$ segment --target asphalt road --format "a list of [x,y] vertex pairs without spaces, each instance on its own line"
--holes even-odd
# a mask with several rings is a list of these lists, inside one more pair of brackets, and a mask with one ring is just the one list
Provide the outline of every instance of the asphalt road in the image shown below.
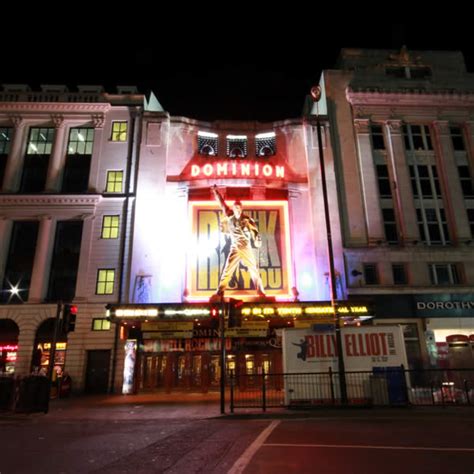
[[244,416],[220,417],[218,404],[197,403],[185,405],[166,403],[148,404],[137,398],[125,403],[120,399],[115,403],[109,403],[108,399],[83,402],[56,403],[48,415],[41,414],[0,416],[0,474],[43,473],[209,473],[277,473],[375,474],[474,473],[474,408],[455,408],[432,410],[335,410],[307,412],[284,412]]

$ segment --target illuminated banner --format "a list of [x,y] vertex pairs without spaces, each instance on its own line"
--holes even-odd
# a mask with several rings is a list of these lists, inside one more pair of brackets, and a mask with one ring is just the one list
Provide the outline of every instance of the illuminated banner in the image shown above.
[[260,178],[285,179],[285,167],[281,165],[273,165],[269,163],[243,162],[235,162],[224,161],[222,162],[216,162],[201,164],[191,164],[191,178],[207,178],[211,177],[220,178],[226,177],[245,178]]
[[[231,244],[230,236],[225,231],[225,220],[217,203],[213,201],[190,201],[191,232],[191,244],[188,255],[187,279],[188,301],[205,301],[217,291],[220,275],[230,250]],[[262,238],[262,245],[260,249],[254,248],[265,292],[271,296],[279,296],[283,298],[289,298],[292,284],[289,232],[288,205],[286,201],[243,201],[243,213],[251,217],[256,223]],[[226,291],[226,296],[243,298],[256,295],[250,274],[241,262],[230,282],[230,289]],[[228,201],[229,206],[234,202]]]

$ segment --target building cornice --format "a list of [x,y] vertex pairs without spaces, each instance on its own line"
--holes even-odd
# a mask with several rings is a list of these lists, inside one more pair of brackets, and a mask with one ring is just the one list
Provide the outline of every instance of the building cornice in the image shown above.
[[113,107],[108,103],[43,103],[21,102],[0,102],[0,113],[19,114],[23,115],[33,113],[37,114],[37,113],[74,114],[100,114],[106,113]]
[[396,91],[392,92],[384,91],[355,91],[347,88],[346,93],[347,100],[354,106],[370,105],[377,106],[391,106],[395,105],[400,106],[433,107],[446,106],[464,108],[474,107],[474,93],[468,92],[445,91],[435,92],[426,92],[418,90],[402,92]]
[[49,213],[58,210],[80,210],[86,212],[94,212],[102,197],[101,195],[45,195],[10,195],[0,195],[0,215],[8,216],[14,211],[33,211],[39,214],[46,211]]

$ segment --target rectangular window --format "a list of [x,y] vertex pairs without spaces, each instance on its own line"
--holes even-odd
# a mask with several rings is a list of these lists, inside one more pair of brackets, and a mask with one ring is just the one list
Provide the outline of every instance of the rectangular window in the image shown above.
[[368,285],[377,285],[379,282],[376,264],[363,264],[363,268],[365,284]]
[[82,237],[83,221],[59,221],[56,226],[56,230],[48,292],[48,301],[55,301],[60,300],[69,301],[73,300],[75,293],[80,253],[80,249]]
[[376,167],[377,178],[378,182],[379,194],[381,198],[390,198],[392,197],[388,167],[384,164],[377,164]]
[[62,193],[83,193],[88,191],[88,185],[94,137],[94,128],[72,128],[69,135],[68,150],[65,164],[62,188]]
[[431,283],[434,285],[455,285],[460,283],[458,272],[456,264],[429,264],[430,271]]
[[474,210],[473,208],[469,208],[465,211],[467,211],[467,215],[471,231],[471,235],[474,239]]
[[448,226],[444,209],[428,208],[417,208],[416,211],[418,224],[421,240],[428,245],[445,245],[450,243],[450,239],[449,235]]
[[126,121],[116,121],[112,122],[112,129],[111,140],[115,142],[124,142],[127,140],[127,136],[128,124]]
[[2,184],[7,161],[10,150],[12,137],[12,133],[13,129],[10,127],[0,127],[0,189],[2,186]]
[[111,325],[110,321],[104,318],[94,318],[92,322],[92,331],[106,331],[110,330]]
[[393,245],[397,245],[399,242],[395,213],[394,208],[382,208],[382,214],[385,234],[386,240],[388,244]]
[[455,151],[465,151],[465,146],[463,134],[462,129],[459,127],[450,127],[451,140],[452,142],[454,152]]
[[381,125],[372,125],[371,127],[371,131],[372,145],[374,150],[385,150],[385,145],[384,138],[383,129]]
[[35,193],[43,191],[45,187],[49,162],[49,158],[51,153],[54,139],[55,128],[31,128],[29,134],[28,145],[23,167],[23,173],[20,188],[20,192],[27,193]]
[[4,303],[9,303],[18,304],[27,301],[32,272],[33,264],[36,248],[37,237],[39,224],[37,221],[15,221],[13,225],[5,270],[3,285],[3,290],[0,294],[0,301]]
[[414,125],[406,124],[403,128],[404,137],[405,143],[405,147],[407,151],[429,151],[433,150],[430,134],[430,128],[426,125]]
[[99,269],[97,278],[96,293],[98,295],[108,295],[113,294],[114,290],[115,274],[115,269]]
[[410,175],[413,193],[415,198],[422,198],[426,199],[441,198],[441,190],[437,170],[435,165],[418,165],[410,165],[409,168]]
[[403,285],[407,284],[407,279],[406,268],[405,264],[392,264],[392,269],[393,279],[394,285]]
[[472,179],[470,169],[468,165],[458,165],[458,172],[461,186],[464,197],[470,199],[474,198],[474,183]]
[[114,215],[112,216],[104,216],[103,219],[101,237],[103,239],[114,239],[118,238],[119,230],[119,215]]
[[106,192],[115,193],[123,193],[123,171],[115,170],[107,172],[107,177]]

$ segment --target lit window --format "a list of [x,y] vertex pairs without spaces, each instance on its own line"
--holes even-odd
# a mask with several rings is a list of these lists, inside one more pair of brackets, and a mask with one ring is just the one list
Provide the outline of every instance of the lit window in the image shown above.
[[110,330],[111,325],[110,321],[104,318],[94,318],[92,322],[92,331],[106,331]]
[[276,151],[276,147],[275,132],[270,132],[268,133],[263,133],[255,136],[256,151],[256,155],[260,157],[271,156],[275,155]]
[[55,128],[31,128],[30,131],[29,141],[28,142],[27,155],[47,155],[51,154],[54,138]]
[[10,151],[11,142],[12,138],[12,129],[11,127],[7,128],[1,127],[0,130],[0,155],[8,155]]
[[218,152],[218,135],[214,133],[207,132],[203,132],[199,131],[198,134],[198,152],[200,155],[211,156],[217,156]]
[[123,171],[113,170],[115,171],[107,171],[107,179],[106,192],[119,193],[123,192]]
[[104,216],[102,225],[102,229],[101,238],[106,239],[114,239],[118,238],[119,230],[119,215],[114,215],[112,216]]
[[227,135],[227,156],[231,158],[243,158],[247,156],[247,137],[243,135]]
[[117,142],[125,142],[127,139],[127,131],[128,125],[126,121],[114,121],[116,122],[112,122],[112,131],[111,140]]
[[98,272],[96,291],[96,294],[101,295],[109,294],[113,294],[114,290],[115,270],[113,269],[99,269]]
[[70,131],[68,146],[68,154],[90,155],[92,154],[92,150],[94,138],[94,128],[72,128]]

